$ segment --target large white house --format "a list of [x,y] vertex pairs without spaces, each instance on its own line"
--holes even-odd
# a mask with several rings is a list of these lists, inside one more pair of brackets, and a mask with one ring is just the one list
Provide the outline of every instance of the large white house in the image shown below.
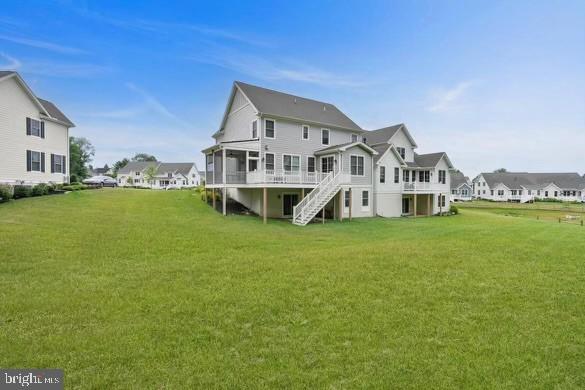
[[585,179],[577,173],[538,173],[516,172],[507,172],[503,173],[482,173],[475,178],[473,182],[474,188],[474,196],[481,199],[485,199],[495,201],[511,201],[524,203],[533,201],[536,199],[554,199],[564,201],[585,201]]
[[473,189],[472,184],[470,179],[461,172],[457,171],[451,173],[451,178],[450,182],[451,188],[451,201],[468,201],[472,200],[473,193]]
[[74,125],[53,103],[37,97],[24,81],[18,73],[11,71],[0,71],[0,183],[19,184],[56,183],[66,183],[69,179],[69,131]]
[[416,154],[417,145],[406,126],[401,124],[366,132],[332,104],[316,101],[239,82],[234,82],[219,130],[213,136],[215,143],[202,151],[206,159],[206,188],[222,193],[222,208],[225,215],[228,196],[264,218],[291,218],[295,224],[305,225],[318,215],[327,218],[345,218],[378,216],[391,217],[437,214],[449,210],[450,178],[449,172],[453,167],[446,153]]
[[[175,188],[194,187],[201,184],[201,176],[195,164],[191,162],[185,163],[144,162],[130,162],[118,170],[117,176],[118,186],[131,187],[147,187],[155,189],[164,189],[170,186]],[[153,166],[155,175],[150,181],[146,171]]]

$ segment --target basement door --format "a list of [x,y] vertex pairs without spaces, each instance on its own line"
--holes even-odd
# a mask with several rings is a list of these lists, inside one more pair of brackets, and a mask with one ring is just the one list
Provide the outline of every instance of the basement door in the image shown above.
[[298,202],[298,194],[283,194],[283,217],[292,217],[293,213],[293,208]]

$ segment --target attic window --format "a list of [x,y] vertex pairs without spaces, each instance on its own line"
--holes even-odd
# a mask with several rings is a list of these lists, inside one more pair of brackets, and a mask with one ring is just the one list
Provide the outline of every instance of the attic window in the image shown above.
[[398,152],[402,158],[403,159],[405,159],[405,148],[403,147],[398,147],[396,148]]

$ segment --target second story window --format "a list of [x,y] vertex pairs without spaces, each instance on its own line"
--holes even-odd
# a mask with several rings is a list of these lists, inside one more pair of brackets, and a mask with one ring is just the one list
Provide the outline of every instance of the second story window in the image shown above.
[[274,154],[270,153],[266,153],[265,156],[265,170],[269,170],[273,171],[274,169]]
[[36,136],[41,138],[45,138],[44,124],[45,123],[38,120],[30,118],[26,118],[26,133],[27,135]]
[[322,144],[325,145],[329,145],[329,130],[327,129],[322,129]]
[[385,183],[385,166],[380,166],[380,183]]
[[315,157],[309,156],[307,159],[307,172],[313,173],[314,171],[315,173]]
[[409,175],[410,177],[409,171],[405,170],[403,170],[403,182],[409,182]]
[[351,142],[353,143],[358,142],[359,138],[360,137],[356,134],[352,134],[351,137]]
[[444,184],[446,184],[446,171],[444,170],[439,170],[438,173],[438,179],[439,183]]
[[257,120],[254,120],[252,123],[252,138],[254,139],[258,138],[258,124]]
[[394,170],[394,183],[399,183],[399,179],[400,169],[397,167],[395,167]]
[[274,120],[266,119],[265,122],[265,138],[275,138],[275,122]]
[[403,147],[398,147],[396,148],[398,152],[402,158],[403,159],[405,159],[405,148]]
[[428,171],[419,171],[419,182],[430,182],[430,172]]
[[136,171],[135,174],[135,176],[140,176],[140,172],[138,171]]
[[283,155],[283,170],[286,172],[299,172],[300,170],[300,156],[290,155]]
[[356,176],[363,176],[364,174],[364,157],[362,156],[357,156],[354,155],[350,156],[350,163],[351,175]]
[[305,140],[309,140],[309,126],[307,125],[302,125],[301,130],[302,128],[302,139]]

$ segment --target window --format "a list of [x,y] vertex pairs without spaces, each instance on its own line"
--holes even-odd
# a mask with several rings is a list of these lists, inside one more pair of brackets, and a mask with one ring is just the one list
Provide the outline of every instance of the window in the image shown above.
[[26,118],[26,134],[29,135],[44,138],[44,122],[30,118]]
[[444,195],[439,195],[438,198],[438,203],[440,207],[445,207],[446,205],[446,196]]
[[65,173],[65,156],[61,155],[57,155],[51,154],[51,172],[54,173]]
[[44,153],[33,151],[27,150],[27,171],[31,171],[44,172]]
[[537,196],[540,196],[541,194],[541,190],[537,190]]
[[487,194],[486,193],[486,190],[483,190],[483,195]]
[[356,176],[363,176],[364,174],[364,158],[365,157],[361,156],[352,155],[351,157],[350,155],[350,161],[351,175]]
[[309,156],[308,155],[307,162],[307,172],[313,173],[314,171],[315,173],[315,157]]
[[362,191],[362,207],[365,208],[369,207],[369,191]]
[[323,129],[321,130],[322,140],[322,144],[325,145],[329,145],[329,130],[327,129]]
[[255,121],[252,121],[252,137],[253,139],[258,138],[257,120],[253,120]]
[[548,191],[545,191],[545,197],[548,197]]
[[273,171],[274,169],[274,154],[270,153],[266,153],[265,156],[265,170],[269,170]]
[[419,182],[430,182],[430,171],[419,171]]
[[257,171],[258,169],[259,161],[258,163],[259,157],[259,152],[252,151],[248,151],[248,171],[251,172]]
[[410,174],[409,171],[405,170],[403,170],[403,182],[409,182],[409,178]]
[[491,197],[492,196],[494,195],[494,190],[490,190]]
[[357,134],[351,134],[351,142],[353,143],[358,142],[359,137],[358,136]]
[[446,184],[446,171],[444,170],[439,170],[438,173],[439,174],[438,177],[439,183],[444,184]]
[[300,156],[287,155],[283,155],[283,170],[286,172],[297,172],[297,174],[300,170]]
[[399,183],[400,173],[400,169],[397,167],[395,167],[394,170],[394,183]]
[[458,194],[457,193],[457,190],[451,190],[451,194],[454,195]]
[[385,166],[380,166],[380,183],[385,183]]
[[558,192],[556,191],[554,191],[554,197],[557,197],[558,196]]
[[347,209],[349,209],[350,205],[350,191],[344,191],[344,207]]
[[498,196],[504,196],[504,190],[498,190]]
[[275,122],[274,120],[266,119],[265,122],[265,137],[268,138],[275,138]]
[[329,156],[325,157],[321,157],[321,165],[322,165],[321,169],[322,173],[326,173],[331,172],[333,171],[334,161],[334,157],[332,156]]
[[398,152],[402,158],[403,159],[405,159],[405,148],[403,147],[396,147],[396,148]]
[[302,130],[302,139],[305,140],[309,140],[309,126],[307,125],[303,125],[301,126]]
[[528,190],[528,195],[532,195],[532,190]]
[[135,174],[135,176],[140,176],[140,172],[138,171],[136,171]]

